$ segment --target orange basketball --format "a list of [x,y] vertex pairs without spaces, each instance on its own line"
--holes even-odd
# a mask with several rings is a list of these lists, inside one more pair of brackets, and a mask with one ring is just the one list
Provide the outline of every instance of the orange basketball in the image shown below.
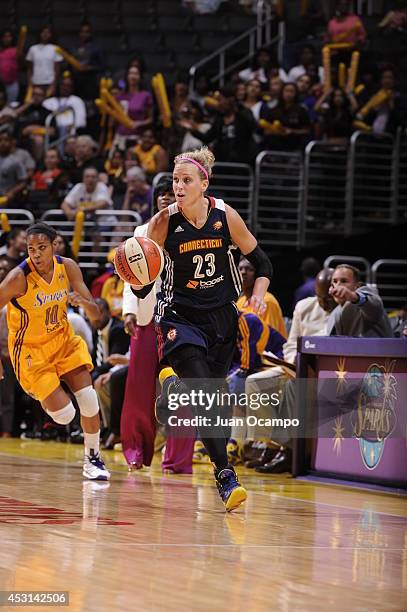
[[115,269],[120,278],[131,285],[144,286],[153,282],[160,276],[164,263],[164,256],[161,248],[152,240],[146,237],[131,237],[117,247],[114,260]]

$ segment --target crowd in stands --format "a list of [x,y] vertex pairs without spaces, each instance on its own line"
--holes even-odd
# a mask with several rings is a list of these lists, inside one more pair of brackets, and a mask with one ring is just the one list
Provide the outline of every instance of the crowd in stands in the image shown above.
[[[208,143],[218,161],[252,163],[261,150],[301,151],[312,138],[345,146],[357,128],[378,134],[407,128],[407,100],[398,85],[399,71],[397,53],[385,61],[375,62],[371,56],[363,18],[354,14],[347,1],[339,0],[334,17],[328,14],[321,39],[296,45],[297,59],[288,64],[289,44],[284,65],[278,65],[273,49],[258,49],[251,64],[234,73],[225,85],[216,91],[205,74],[198,75],[192,92],[181,74],[169,94],[171,122],[167,124],[161,107],[144,78],[144,59],[141,54],[131,58],[121,74],[102,81],[106,60],[87,22],[81,26],[76,47],[69,50],[70,57],[57,46],[53,30],[47,25],[39,33],[38,43],[25,50],[17,42],[14,32],[5,29],[0,38],[0,207],[33,210],[37,216],[49,209],[60,208],[67,220],[74,220],[80,210],[95,224],[93,235],[117,224],[114,210],[135,211],[141,228],[156,210],[173,202],[172,183],[163,177],[153,188],[154,177],[170,170],[174,155]],[[295,364],[297,338],[303,335],[406,336],[406,308],[399,310],[390,322],[379,296],[372,288],[361,286],[357,270],[344,264],[333,270],[321,269],[319,262],[307,259],[301,269],[305,281],[295,294],[293,313],[287,312],[290,323],[287,327],[276,295],[266,294],[267,312],[260,318],[243,307],[254,283],[254,270],[246,259],[240,262],[244,291],[237,305],[240,312],[239,337],[235,363],[228,379],[230,387],[252,391],[276,389],[284,395],[283,410],[290,414],[293,402],[289,368],[282,366],[264,370],[263,351],[268,351],[288,364]],[[79,312],[69,312],[70,322],[90,347],[95,367],[93,378],[100,402],[105,433],[105,447],[111,449],[126,438],[127,464],[133,464],[130,430],[132,426],[131,404],[126,385],[133,367],[131,349],[134,336],[151,323],[151,315],[142,310],[152,306],[123,305],[124,284],[114,273],[112,251],[103,270],[87,280],[105,315],[100,329],[92,329]],[[25,396],[14,377],[7,352],[5,312],[0,312],[0,348],[7,380],[0,385],[0,436],[53,437],[82,441],[78,421],[70,432],[49,423],[33,400]],[[228,450],[231,463],[243,462],[263,473],[287,471],[290,460],[290,441],[272,436],[259,440],[256,431],[232,431]],[[26,256],[25,230],[16,228],[0,236],[0,280]],[[394,37],[403,42],[407,34],[407,4],[402,0],[378,22],[383,38]],[[168,451],[163,464],[175,471],[190,471],[193,461],[206,462],[204,446],[191,440],[182,468],[175,469]],[[185,1],[186,6],[198,14],[215,12],[221,1]],[[60,255],[71,256],[69,241],[60,234],[55,248]],[[350,67],[358,52],[358,77],[352,84]],[[152,418],[145,426],[153,440],[156,433]],[[109,211],[97,225],[94,213],[99,210]],[[321,46],[331,44],[329,59],[321,54]],[[155,449],[163,445],[162,431],[157,433]],[[254,3],[244,0],[240,3],[250,12]],[[320,18],[330,11],[322,2]],[[375,104],[368,103],[379,93]]]

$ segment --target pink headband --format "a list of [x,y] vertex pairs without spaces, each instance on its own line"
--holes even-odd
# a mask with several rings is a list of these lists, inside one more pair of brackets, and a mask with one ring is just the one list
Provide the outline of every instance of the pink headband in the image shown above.
[[193,163],[205,176],[207,180],[209,180],[209,176],[207,171],[199,162],[194,159],[187,157],[183,157],[178,161],[181,162],[185,161],[188,162]]

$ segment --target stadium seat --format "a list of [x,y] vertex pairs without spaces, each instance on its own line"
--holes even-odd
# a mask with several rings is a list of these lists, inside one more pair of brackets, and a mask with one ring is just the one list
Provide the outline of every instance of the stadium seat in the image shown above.
[[165,45],[168,50],[178,53],[183,52],[187,52],[199,50],[199,43],[198,38],[196,33],[190,32],[184,32],[182,36],[178,36],[180,34],[172,33],[165,34]]
[[204,15],[194,16],[193,21],[193,29],[198,32],[214,32],[224,31],[228,29],[228,25],[226,17],[221,15],[212,15]]
[[183,8],[181,4],[180,0],[157,0],[155,9],[157,14],[161,16],[166,15],[173,15],[180,14],[182,11],[185,15],[188,11]]
[[248,15],[232,15],[228,17],[227,24],[227,29],[236,36],[253,27],[256,25],[256,18]]
[[191,21],[190,17],[183,14],[168,16],[170,15],[158,15],[157,20],[157,24],[160,31],[164,33],[171,32],[175,32],[183,35],[186,30],[191,31],[190,25]]
[[122,0],[121,7],[122,17],[125,18],[138,15],[142,16],[146,16],[150,15],[154,13],[154,6],[151,0],[136,1],[134,0]]

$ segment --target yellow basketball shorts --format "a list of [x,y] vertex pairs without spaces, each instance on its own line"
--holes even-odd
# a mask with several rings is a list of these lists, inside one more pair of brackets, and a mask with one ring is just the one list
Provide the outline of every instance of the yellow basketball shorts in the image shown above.
[[90,372],[94,367],[86,344],[82,338],[74,334],[70,328],[59,331],[43,345],[26,344],[20,345],[20,351],[10,339],[9,346],[9,352],[18,381],[26,393],[41,402],[56,390],[60,384],[60,379],[67,373],[81,366],[86,366]]

